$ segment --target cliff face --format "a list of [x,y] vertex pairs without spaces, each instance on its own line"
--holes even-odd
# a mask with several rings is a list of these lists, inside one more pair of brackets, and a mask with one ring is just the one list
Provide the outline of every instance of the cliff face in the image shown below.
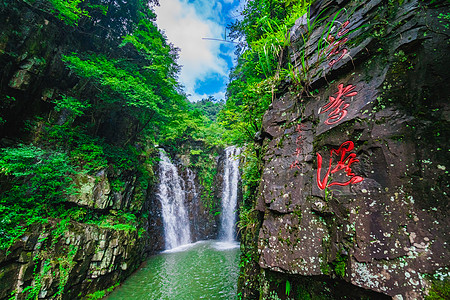
[[255,220],[257,238],[247,238],[244,245],[253,258],[244,269],[239,284],[244,298],[277,296],[281,298],[312,297],[357,299],[361,297],[407,299],[423,299],[436,279],[441,281],[448,276],[449,260],[448,178],[449,162],[449,91],[448,86],[450,61],[447,54],[450,49],[448,23],[441,18],[449,13],[449,3],[444,1],[427,6],[421,1],[371,1],[321,1],[311,10],[311,16],[330,17],[308,31],[307,19],[300,19],[291,31],[292,43],[289,60],[303,76],[301,85],[294,80],[284,83],[284,91],[278,94],[264,117],[262,133],[266,149],[259,196],[255,208],[260,214]]
[[[108,88],[103,89],[91,79],[78,76],[67,68],[61,58],[71,53],[94,53],[122,59],[128,55],[136,59],[136,50],[129,45],[119,46],[124,35],[129,34],[134,26],[132,17],[116,10],[132,11],[137,1],[100,1],[99,4],[111,4],[106,15],[93,11],[90,18],[81,18],[78,26],[69,26],[52,14],[50,1],[0,1],[0,122],[0,148],[13,147],[19,144],[30,144],[51,151],[63,152],[75,161],[76,152],[82,148],[79,170],[88,163],[103,161],[103,166],[90,171],[84,170],[71,175],[74,192],[55,204],[62,205],[48,217],[45,212],[37,211],[41,222],[25,225],[30,220],[19,220],[18,224],[29,228],[11,245],[0,253],[0,299],[38,297],[42,299],[82,299],[87,295],[116,285],[132,273],[148,255],[164,249],[164,233],[157,193],[157,151],[146,141],[135,138],[143,129],[134,115],[118,104],[116,108],[109,106],[77,118],[67,110],[55,111],[55,100],[67,95],[94,100],[93,106],[100,105],[110,99],[102,93]],[[214,220],[203,206],[198,195],[191,193],[187,198],[193,209],[202,213],[195,214],[196,240],[214,235]],[[0,180],[1,201],[16,181],[2,173]],[[3,216],[5,202],[1,202],[0,233],[4,235],[9,216]],[[134,160],[126,155],[127,145],[131,145],[135,153]],[[67,131],[56,132],[50,140],[48,133],[53,128],[61,128]],[[84,129],[77,138],[71,135],[79,126]],[[122,17],[119,26],[116,21],[115,12]],[[198,187],[198,178],[188,188]],[[104,156],[96,161],[96,150]],[[105,154],[113,158],[105,164]],[[188,182],[189,173],[182,176]],[[23,185],[29,184],[25,178]]]
[[[145,257],[145,253],[153,252],[160,249],[152,236],[158,232],[145,231],[137,222],[133,224],[116,224],[121,217],[120,210],[127,212],[141,210],[146,201],[147,192],[141,189],[132,177],[121,191],[113,190],[104,171],[95,176],[87,175],[78,175],[74,180],[79,194],[70,196],[67,200],[75,207],[89,208],[108,218],[101,222],[82,223],[67,219],[59,219],[49,218],[47,222],[34,224],[28,227],[25,233],[6,250],[0,252],[0,299],[9,299],[13,294],[19,299],[30,297],[38,297],[44,299],[78,299],[92,293],[112,287],[127,277],[138,267]],[[83,210],[78,211],[83,215]]]
[[[31,296],[41,299],[80,299],[89,294],[116,286],[136,269],[142,261],[143,247],[142,239],[138,239],[137,231],[118,230],[99,227],[93,224],[85,224],[72,222],[61,223],[51,220],[48,224],[32,226],[6,253],[0,253],[0,272],[1,276],[0,287],[0,299],[9,299],[11,295],[17,295],[18,299],[26,299]],[[63,231],[58,232],[63,227]]]

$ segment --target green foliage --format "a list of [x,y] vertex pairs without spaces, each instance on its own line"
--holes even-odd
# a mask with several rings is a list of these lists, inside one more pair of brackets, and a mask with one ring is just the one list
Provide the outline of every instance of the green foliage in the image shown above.
[[243,150],[242,156],[245,158],[242,162],[240,167],[241,171],[241,177],[244,194],[243,192],[243,196],[244,206],[251,207],[251,205],[256,199],[257,194],[256,194],[261,178],[263,149],[261,149],[258,145],[252,144],[248,144]]
[[447,278],[443,280],[433,280],[432,285],[428,293],[428,296],[425,297],[426,300],[439,300],[450,299],[450,280]]
[[[83,53],[73,53],[69,55],[63,55],[62,59],[69,69],[91,85],[102,91],[96,95],[86,95],[85,98],[91,98],[91,115],[101,115],[113,111],[119,112],[137,125],[135,134],[129,137],[126,143],[130,143],[138,138],[138,134],[153,142],[162,143],[170,142],[190,135],[190,131],[197,131],[198,127],[202,122],[201,118],[193,118],[188,109],[188,105],[184,95],[179,93],[176,78],[179,68],[175,62],[176,56],[176,50],[170,45],[151,19],[155,17],[154,13],[150,10],[145,10],[146,16],[150,19],[141,18],[130,34],[125,35],[118,47],[126,50],[127,56],[123,57],[113,57],[109,54],[87,52]],[[180,131],[179,128],[187,129]]]
[[[14,193],[7,196],[17,200],[33,203],[36,201],[41,203],[48,202],[52,203],[61,201],[65,197],[73,192],[69,175],[75,173],[74,169],[68,162],[68,158],[66,153],[55,151],[47,151],[31,145],[21,145],[16,148],[6,148],[0,149],[1,156],[0,163],[0,174],[12,176],[16,184],[13,188]],[[26,197],[26,200],[19,198]]]
[[192,107],[201,111],[201,113],[205,116],[212,122],[216,121],[220,110],[222,109],[224,105],[224,101],[222,100],[217,101],[213,96],[210,96],[210,97],[191,104]]
[[[101,216],[99,220],[92,223],[96,224],[102,228],[107,228],[115,230],[132,232],[137,230],[138,225],[138,221],[136,215],[130,212],[125,212],[119,210],[118,212],[112,210],[110,215],[105,215]],[[91,223],[89,220],[88,223]]]
[[75,264],[74,262],[74,258],[79,248],[69,244],[70,250],[67,255],[68,256],[58,257],[59,271],[59,279],[58,290],[56,294],[55,294],[59,299],[62,297],[64,290],[69,278],[69,274],[71,270]]
[[257,220],[256,216],[256,212],[254,209],[250,208],[244,206],[243,208],[242,206],[239,212],[239,220],[237,224],[238,230],[241,232],[245,230],[252,232],[256,229]]
[[[146,72],[151,73],[152,82],[156,83],[159,82],[168,85],[165,87],[174,87],[178,85],[174,77],[175,77],[179,67],[174,63],[175,57],[172,52],[173,50],[154,23],[147,19],[142,19],[137,26],[133,33],[133,34],[125,36],[120,46],[121,47],[131,43],[143,56],[149,64],[145,68]],[[155,17],[155,15],[151,15],[150,17]]]
[[239,267],[243,267],[248,264],[252,261],[252,257],[250,252],[243,252],[241,255]]
[[48,275],[48,273],[51,269],[51,261],[48,259],[44,260],[42,264],[41,270],[38,274],[37,269],[37,265],[38,259],[35,259],[36,264],[35,266],[33,276],[34,274],[34,285],[32,285],[28,286],[23,289],[22,293],[26,293],[28,292],[26,300],[27,299],[39,299],[39,293],[42,287],[43,283],[42,281],[44,276]]
[[[282,57],[283,49],[291,44],[289,31],[299,17],[306,13],[308,7],[303,3],[300,2],[296,4],[288,3],[284,3],[286,11],[286,15],[279,14],[280,19],[272,17],[273,12],[264,12],[261,17],[256,19],[256,24],[260,29],[261,35],[251,41],[249,44],[251,51],[257,54],[260,69],[266,78],[270,77],[273,73],[276,67],[279,72]],[[272,1],[277,9],[279,9],[280,5],[285,1]],[[263,3],[266,1],[253,1]]]
[[286,282],[285,294],[288,296],[290,295],[291,287],[290,283],[287,279]]
[[345,277],[345,274],[347,262],[347,257],[346,255],[342,255],[339,253],[337,253],[335,261],[332,262],[333,267],[335,272],[338,277],[343,278]]
[[[216,160],[213,154],[211,152],[213,151],[200,151],[202,150],[196,152],[197,153],[191,156],[191,166],[196,169],[199,182],[203,187],[202,191],[201,196],[202,201],[212,214],[216,213],[220,207],[220,203],[218,203],[214,197],[213,188],[214,178],[217,172]],[[192,151],[196,151],[197,150],[191,150],[192,155]]]
[[306,13],[310,1],[302,1],[298,2],[277,0],[253,0],[248,2],[242,14],[244,18],[231,26],[231,38],[240,38],[244,36],[247,46],[238,59],[238,64],[231,74],[227,92],[228,98],[224,108],[219,117],[220,124],[232,132],[227,137],[228,142],[234,144],[241,144],[253,141],[256,133],[261,129],[262,117],[272,101],[276,91],[276,87],[281,78],[286,76],[286,72],[282,70],[281,65],[285,48],[290,45],[290,36],[289,31],[299,17]]
[[73,97],[68,96],[64,95],[61,95],[61,99],[55,100],[54,99],[54,103],[56,103],[55,110],[58,111],[67,110],[72,114],[75,116],[79,116],[83,115],[85,110],[91,106],[91,105],[85,102],[79,100]]
[[[254,76],[249,76],[245,81],[239,78],[245,74],[241,74],[241,68],[239,64],[232,74],[232,78],[237,78],[229,83],[227,90],[228,98],[224,108],[220,113],[218,119],[220,124],[231,132],[225,138],[228,143],[233,144],[243,144],[247,142],[253,141],[256,133],[260,130],[262,123],[262,116],[270,104],[272,99],[271,92],[271,85]],[[244,73],[246,70],[242,70]]]
[[57,17],[63,21],[68,25],[77,25],[80,18],[83,17],[89,17],[88,12],[80,7],[80,4],[85,0],[47,0],[52,4],[54,8],[52,12],[57,15]]
[[60,221],[56,227],[51,233],[52,237],[52,241],[54,245],[60,237],[67,231],[67,226],[70,220],[68,219],[70,218],[65,218]]
[[47,213],[52,209],[52,205],[56,205],[61,202],[69,195],[75,193],[70,175],[75,174],[74,168],[68,163],[69,161],[67,154],[62,152],[46,150],[30,145],[21,145],[16,148],[6,148],[0,149],[0,172],[3,176],[4,193],[0,201],[0,213],[3,217],[0,221],[0,248],[5,249],[12,243],[14,239],[23,234],[27,225],[37,221],[41,222],[45,220]]
[[85,143],[81,144],[70,152],[72,162],[79,166],[83,166],[83,169],[88,172],[91,173],[107,168],[108,164],[105,155],[103,147],[99,145],[92,143]]
[[146,83],[142,75],[136,72],[132,72],[120,67],[121,61],[107,58],[106,56],[93,54],[85,56],[85,59],[81,59],[75,52],[71,54],[63,56],[63,60],[71,70],[81,77],[94,79],[102,86],[109,88],[114,97],[107,99],[109,103],[121,102],[123,106],[147,110],[158,110],[158,104],[161,100]]
[[[34,284],[26,287],[22,291],[22,293],[28,293],[26,299],[38,299],[39,293],[42,287],[42,278],[50,271],[51,267],[51,262],[49,259],[45,259],[41,264],[40,272],[36,272],[39,266],[39,252],[37,251],[35,256],[33,257],[34,267],[33,272],[34,280]],[[45,236],[45,229],[43,233],[39,239],[35,250],[41,250],[43,244],[47,240],[48,236]]]
[[108,10],[108,6],[100,4],[84,3],[87,9],[87,10],[91,11],[95,11],[100,12],[101,15],[105,15],[106,17]]
[[93,174],[103,169],[110,167],[116,173],[123,173],[127,171],[132,171],[138,169],[138,173],[143,177],[148,179],[148,171],[142,167],[143,160],[140,157],[141,153],[134,147],[130,145],[123,147],[119,147],[109,144],[98,138],[84,133],[89,129],[84,127],[74,127],[67,123],[62,125],[54,125],[46,124],[42,139],[51,144],[66,149],[70,149],[69,155],[71,163],[76,166],[80,172],[85,172]]
[[441,23],[445,29],[449,29],[450,27],[450,13],[445,14],[441,13],[438,15],[439,23]]
[[190,152],[191,155],[200,155],[203,151],[204,150],[198,149],[199,150],[193,149],[191,149]]
[[[81,172],[94,173],[100,170],[108,167],[108,162],[116,163],[119,159],[114,154],[123,150],[121,149],[110,150],[114,153],[107,151],[113,148],[102,141],[83,132],[86,130],[82,127],[74,127],[67,123],[60,125],[53,125],[46,123],[43,130],[41,140],[46,142],[50,146],[57,146],[68,150],[71,164],[78,167],[76,168]],[[128,160],[129,158],[125,154],[123,159]]]
[[117,283],[110,287],[104,290],[98,291],[95,292],[86,296],[86,299],[89,300],[96,300],[104,298],[107,294],[112,292],[114,289],[120,285],[120,282],[117,282]]

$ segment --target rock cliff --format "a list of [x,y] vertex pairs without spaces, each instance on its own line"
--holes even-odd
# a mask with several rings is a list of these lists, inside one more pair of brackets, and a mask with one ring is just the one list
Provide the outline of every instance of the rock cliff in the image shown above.
[[[0,127],[0,148],[14,147],[21,143],[65,152],[77,169],[71,177],[75,192],[60,200],[61,207],[49,218],[44,211],[41,218],[30,226],[24,225],[29,220],[19,220],[20,225],[28,226],[26,232],[4,251],[0,250],[0,299],[9,299],[12,295],[19,299],[81,299],[95,292],[96,297],[105,293],[98,292],[115,286],[133,272],[148,255],[164,249],[164,240],[159,201],[156,196],[157,168],[157,151],[150,142],[137,138],[144,128],[137,118],[120,104],[117,109],[109,107],[88,115],[76,117],[66,109],[55,111],[55,100],[67,95],[91,99],[97,104],[105,102],[109,96],[91,79],[78,76],[66,66],[61,57],[73,53],[95,53],[127,60],[127,54],[137,58],[135,49],[129,45],[120,45],[124,35],[131,33],[136,17],[133,10],[139,1],[98,1],[98,5],[85,2],[86,7],[92,7],[91,16],[79,20],[78,26],[68,26],[55,12],[50,1],[0,1]],[[198,176],[183,169],[184,181],[192,191],[187,198],[192,209],[192,224],[196,240],[214,236],[215,220],[199,199]],[[10,176],[0,175],[0,192],[4,195],[13,185]],[[79,170],[93,162],[99,162],[103,166],[89,170]],[[86,129],[78,138],[70,135],[79,127]],[[0,233],[4,234],[4,221],[8,219],[2,214],[0,218]],[[102,13],[94,8],[109,4],[108,12]],[[76,148],[83,147],[81,157],[77,159]],[[68,211],[74,212],[64,219],[59,217]],[[130,145],[134,152],[130,155],[126,152]],[[111,159],[105,162],[106,151]],[[52,138],[47,133],[53,129]],[[66,142],[73,144],[64,148]]]
[[102,228],[92,224],[86,224],[51,220],[48,224],[33,226],[12,246],[8,250],[7,254],[2,253],[0,259],[1,265],[0,299],[9,299],[11,295],[17,295],[17,299],[26,299],[26,297],[33,297],[41,299],[80,299],[87,295],[116,286],[136,269],[142,261],[143,245],[139,239],[137,231],[121,230]]
[[[134,271],[148,254],[161,250],[163,245],[157,243],[159,231],[150,231],[149,226],[154,220],[146,218],[145,209],[150,201],[151,189],[142,190],[135,177],[130,179],[121,190],[113,190],[105,172],[101,171],[97,175],[78,174],[74,182],[79,193],[71,196],[67,200],[73,206],[69,209],[78,208],[78,214],[94,213],[99,220],[88,223],[80,223],[68,218],[64,219],[49,218],[47,222],[39,222],[29,226],[23,235],[4,251],[0,251],[0,299],[9,299],[12,295],[18,299],[25,299],[31,297],[39,297],[39,299],[80,299],[88,295],[116,286]],[[139,212],[140,220],[128,212]],[[134,217],[126,222],[120,219],[129,217]]]
[[253,218],[256,228],[246,229],[243,254],[250,258],[243,268],[239,284],[244,299],[279,297],[283,299],[358,299],[365,298],[422,299],[437,286],[448,285],[449,257],[449,175],[449,71],[449,27],[442,15],[449,15],[449,2],[436,1],[432,4],[421,1],[316,1],[310,12],[311,19],[301,18],[292,29],[289,62],[296,68],[292,77],[280,85],[279,92],[264,116],[262,134],[265,153],[258,201],[253,205],[258,214]]

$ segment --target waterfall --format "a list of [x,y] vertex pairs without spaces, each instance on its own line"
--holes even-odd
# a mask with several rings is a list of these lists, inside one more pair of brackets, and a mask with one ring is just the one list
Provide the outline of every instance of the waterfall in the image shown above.
[[228,242],[233,242],[235,239],[235,226],[236,220],[237,198],[239,174],[239,160],[240,148],[236,148],[234,145],[225,149],[225,158],[223,179],[222,200],[221,227],[220,236],[221,240]]
[[191,242],[190,226],[187,212],[185,206],[185,192],[183,188],[184,184],[183,180],[179,175],[177,169],[174,164],[172,164],[169,158],[161,148],[160,153],[160,181],[157,194],[160,200],[162,208],[162,214],[164,226],[165,239],[166,249],[171,249]]

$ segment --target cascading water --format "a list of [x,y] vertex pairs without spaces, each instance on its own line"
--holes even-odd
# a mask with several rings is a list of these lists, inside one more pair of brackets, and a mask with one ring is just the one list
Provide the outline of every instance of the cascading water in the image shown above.
[[236,148],[234,145],[225,149],[226,158],[225,159],[223,180],[222,199],[221,227],[220,236],[219,234],[220,239],[227,242],[231,242],[235,241],[235,226],[236,220],[237,198],[239,174],[239,160],[240,148]]
[[[160,150],[160,182],[157,196],[161,202],[167,251],[151,257],[145,266],[138,271],[126,281],[120,289],[116,289],[108,298],[109,300],[132,299],[236,299],[237,287],[239,272],[239,245],[234,238],[234,229],[236,220],[237,192],[239,174],[238,170],[240,150],[234,147],[226,148],[226,158],[224,162],[224,178],[222,196],[222,207],[220,240],[201,241],[190,244],[190,227],[194,237],[200,223],[204,224],[196,210],[192,208],[200,204],[200,192],[196,185],[196,173],[186,167],[185,180],[181,179],[176,168],[164,152]],[[188,211],[191,218],[191,227],[188,221]]]
[[160,153],[160,181],[157,194],[160,200],[162,208],[162,214],[164,226],[165,239],[166,249],[171,249],[186,244],[191,243],[191,238],[189,220],[185,205],[185,192],[183,188],[184,184],[174,164],[172,164],[169,158],[161,148]]

